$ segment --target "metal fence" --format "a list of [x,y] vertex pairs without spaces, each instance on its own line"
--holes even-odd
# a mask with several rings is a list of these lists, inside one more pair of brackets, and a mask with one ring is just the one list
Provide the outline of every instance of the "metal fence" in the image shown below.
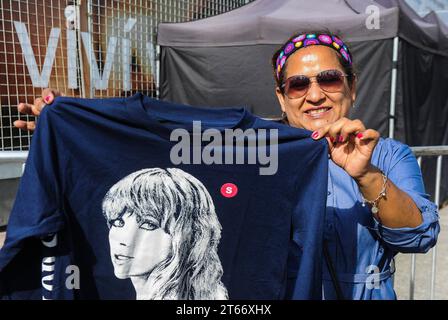
[[[443,228],[443,227],[442,228],[438,243],[429,253],[431,256],[430,270],[417,270],[417,254],[411,254],[409,269],[409,299],[414,300],[416,296],[415,294],[416,290],[417,276],[422,273],[430,273],[430,279],[429,290],[422,290],[426,293],[426,297],[418,297],[434,300],[436,297],[436,289],[442,293],[436,298],[438,299],[448,299],[448,296],[440,296],[441,295],[445,295],[448,291],[448,284],[446,281],[448,274],[446,267],[438,271],[436,267],[438,262],[437,255],[439,247],[443,247],[444,251],[448,246]],[[448,155],[448,146],[426,146],[424,147],[413,147],[411,148],[414,154],[417,158],[418,162],[421,168],[423,156],[426,160],[429,157],[437,157],[437,163],[435,175],[435,192],[433,200],[436,204],[440,204],[440,195],[442,171],[442,163],[443,157]],[[447,252],[443,252],[442,258],[446,259],[447,255]],[[446,217],[440,217],[441,219]],[[438,279],[442,281],[437,281]]]
[[70,96],[95,97],[127,96],[139,91],[151,96],[157,96],[157,53],[156,42],[157,26],[159,22],[184,22],[208,17],[237,8],[252,0],[78,0],[74,1],[62,0],[0,0],[0,150],[27,150],[30,142],[30,135],[13,127],[14,120],[30,118],[19,114],[16,107],[19,102],[32,102],[34,98],[40,96],[42,88],[49,87],[56,88]]

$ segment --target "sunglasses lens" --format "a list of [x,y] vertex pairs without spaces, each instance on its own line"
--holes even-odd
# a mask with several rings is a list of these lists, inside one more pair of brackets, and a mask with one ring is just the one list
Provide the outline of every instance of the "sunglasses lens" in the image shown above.
[[322,72],[316,77],[316,78],[322,90],[329,92],[336,92],[341,90],[344,84],[343,79],[343,74],[338,70],[327,70]]
[[[325,70],[320,73],[315,77],[321,89],[328,92],[337,92],[341,91],[344,85],[344,75],[341,71],[337,70]],[[300,98],[306,94],[310,86],[311,80],[307,76],[303,75],[296,75],[298,76],[293,76],[287,79],[284,86],[285,90],[285,94],[291,99]]]
[[290,98],[297,98],[303,96],[307,91],[310,84],[310,80],[308,77],[304,76],[297,76],[289,78],[286,82],[285,91],[286,95]]

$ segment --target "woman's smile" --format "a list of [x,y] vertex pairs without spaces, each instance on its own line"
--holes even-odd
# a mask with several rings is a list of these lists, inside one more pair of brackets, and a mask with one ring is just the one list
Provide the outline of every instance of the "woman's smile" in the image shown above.
[[331,112],[332,108],[331,106],[317,106],[319,107],[308,108],[308,109],[304,111],[305,116],[310,118],[311,119],[319,119],[327,117]]

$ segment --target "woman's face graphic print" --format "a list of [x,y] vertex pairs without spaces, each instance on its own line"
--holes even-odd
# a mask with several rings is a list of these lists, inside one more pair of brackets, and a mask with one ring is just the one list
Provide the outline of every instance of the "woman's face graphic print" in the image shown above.
[[103,199],[102,208],[109,227],[110,252],[115,276],[120,279],[131,278],[138,299],[228,299],[227,290],[221,281],[223,271],[218,252],[218,246],[221,236],[221,227],[211,196],[206,188],[198,179],[184,171],[176,168],[149,168],[134,172],[123,178],[112,186]]
[[164,260],[170,257],[171,249],[171,236],[161,229],[158,221],[153,218],[146,221],[137,221],[137,217],[128,211],[121,217],[113,220],[109,233],[109,237],[111,256],[112,262],[114,266],[114,272],[116,277],[122,279],[142,275],[149,273]]

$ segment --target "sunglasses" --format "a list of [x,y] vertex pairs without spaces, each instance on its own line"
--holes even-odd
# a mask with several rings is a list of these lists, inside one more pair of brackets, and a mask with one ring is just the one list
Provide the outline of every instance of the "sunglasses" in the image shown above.
[[311,80],[312,78],[316,78],[317,83],[322,90],[330,93],[342,91],[344,84],[344,77],[349,76],[345,74],[338,70],[325,70],[313,77],[308,77],[304,75],[297,75],[290,77],[282,84],[281,88],[284,93],[288,98],[293,99],[303,97],[307,93],[312,81]]

